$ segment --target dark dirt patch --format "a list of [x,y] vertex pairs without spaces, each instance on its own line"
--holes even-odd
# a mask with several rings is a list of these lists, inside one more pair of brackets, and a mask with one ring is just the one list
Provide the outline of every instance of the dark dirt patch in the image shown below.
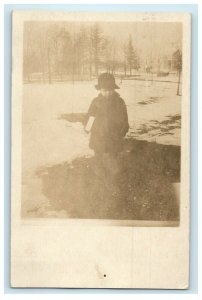
[[106,159],[89,158],[83,157],[74,160],[71,165],[67,163],[55,165],[50,167],[44,167],[37,171],[37,175],[41,178],[44,195],[49,199],[52,209],[57,210],[66,210],[70,218],[110,219],[151,220],[178,220],[179,216],[178,205],[172,189],[172,182],[180,182],[180,148],[173,146],[167,146],[130,139],[125,140],[125,149],[113,163]]
[[152,136],[156,136],[172,135],[174,134],[173,131],[175,129],[181,128],[181,116],[177,114],[178,115],[170,115],[166,116],[166,119],[162,121],[154,120],[152,120],[146,124],[143,124],[133,132],[130,133],[131,136],[138,137],[138,135],[142,135],[148,133]]
[[72,113],[68,114],[61,114],[58,118],[58,119],[62,119],[72,123],[77,122],[81,122],[79,123],[85,124],[87,120],[87,113]]
[[142,105],[146,105],[151,104],[158,102],[160,98],[158,97],[150,97],[144,101],[141,101],[136,104]]

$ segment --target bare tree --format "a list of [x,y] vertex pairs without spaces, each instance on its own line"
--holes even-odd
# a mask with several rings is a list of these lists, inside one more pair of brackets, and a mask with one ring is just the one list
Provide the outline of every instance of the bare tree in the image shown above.
[[93,56],[94,67],[95,75],[98,76],[99,70],[99,64],[101,52],[101,49],[103,38],[102,32],[98,24],[96,22],[92,28],[91,33],[91,41]]
[[72,48],[71,42],[71,38],[69,33],[65,28],[61,28],[56,38],[56,62],[57,60],[56,69],[57,73],[61,81],[63,80],[63,75],[64,73],[68,73],[69,63],[69,56],[71,52],[71,46]]
[[174,52],[173,56],[175,57],[176,61],[176,66],[178,74],[178,78],[177,93],[175,94],[180,95],[180,82],[181,78],[182,66],[182,52],[179,48],[176,52]]
[[49,83],[52,83],[52,73],[55,65],[56,67],[57,65],[57,42],[58,32],[59,28],[55,25],[49,27],[46,33],[46,39],[47,57],[48,73],[48,77]]
[[45,36],[44,31],[41,30],[40,37],[40,61],[42,72],[42,79],[44,83],[45,81],[45,77],[46,63],[45,59],[46,55],[45,56],[46,49],[45,40]]
[[117,65],[116,50],[116,41],[113,39],[107,38],[109,37],[104,37],[103,48],[103,64],[105,67],[107,72],[110,73],[115,74]]
[[75,53],[74,53],[76,57],[76,68],[78,76],[82,79],[83,79],[86,73],[88,73],[89,52],[89,38],[87,29],[83,24],[80,29],[75,38]]
[[24,28],[24,54],[23,65],[24,79],[25,77],[28,81],[28,82],[30,81],[30,77],[32,70],[32,64],[33,58],[32,47],[30,39],[31,31],[31,27],[29,23],[28,22]]

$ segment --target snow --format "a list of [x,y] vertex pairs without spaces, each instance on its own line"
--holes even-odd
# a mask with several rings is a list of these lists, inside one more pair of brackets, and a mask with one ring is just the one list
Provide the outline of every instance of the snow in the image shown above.
[[[42,210],[49,205],[49,201],[43,194],[40,180],[35,173],[41,168],[65,162],[71,162],[74,158],[85,156],[89,157],[93,155],[93,151],[88,147],[90,135],[85,132],[83,126],[80,122],[71,123],[61,116],[65,114],[76,113],[86,113],[92,100],[98,93],[94,86],[96,81],[88,82],[41,84],[28,84],[24,85],[23,105],[23,113],[22,120],[23,124],[22,145],[22,152],[23,156],[22,161],[23,197],[23,211],[30,211],[36,207],[41,207]],[[143,140],[152,141],[163,144],[180,145],[180,130],[181,96],[176,96],[177,84],[172,82],[167,82],[136,80],[117,80],[117,84],[121,87],[118,91],[126,104],[128,113],[130,129],[126,138],[132,137]],[[172,126],[167,130],[170,123]]]
[[[94,82],[77,82],[72,83],[36,84],[24,85],[23,110],[23,159],[26,163],[26,167],[35,167],[44,164],[50,164],[57,162],[71,160],[76,157],[82,155],[92,155],[92,151],[88,148],[89,135],[86,134],[81,123],[71,123],[59,118],[62,114],[75,113],[86,113],[92,100],[97,94],[97,92],[94,87]],[[122,83],[118,82],[120,89],[118,91],[126,103],[129,118],[130,130],[127,136],[133,136],[137,138],[164,144],[169,144],[180,145],[180,129],[176,128],[171,134],[158,136],[159,130],[158,128],[145,134],[138,134],[138,130],[143,125],[149,125],[150,121],[155,120],[161,121],[165,120],[168,115],[173,116],[181,114],[181,97],[176,95],[177,86],[173,83],[164,82],[127,80],[123,80]],[[146,103],[148,99],[152,99],[153,103]]]

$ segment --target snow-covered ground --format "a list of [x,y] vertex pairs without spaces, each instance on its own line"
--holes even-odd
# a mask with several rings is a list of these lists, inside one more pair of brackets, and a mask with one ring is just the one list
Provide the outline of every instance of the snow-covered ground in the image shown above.
[[[28,200],[30,193],[34,192],[36,201],[42,203],[43,197],[39,187],[39,181],[34,174],[40,167],[53,165],[68,161],[70,162],[75,158],[81,156],[90,156],[94,153],[88,148],[89,135],[84,132],[82,123],[71,123],[66,120],[61,118],[61,115],[72,113],[86,113],[93,98],[98,94],[94,86],[95,82],[77,82],[73,83],[32,84],[24,84],[23,107],[23,136],[22,140],[23,166],[24,204]],[[129,118],[130,130],[127,136],[163,144],[180,145],[180,125],[181,103],[181,96],[176,96],[177,84],[173,82],[146,81],[140,80],[125,80],[116,82],[120,87],[119,93],[126,103]]]
[[[93,82],[80,82],[75,84],[69,83],[63,83],[40,85],[34,84],[28,85],[24,85],[23,110],[23,159],[26,163],[26,166],[32,167],[66,160],[70,160],[80,155],[89,155],[93,153],[88,146],[89,135],[84,132],[83,127],[81,123],[68,123],[65,119],[60,119],[60,115],[68,113],[80,113],[87,112],[89,106],[92,100],[97,94]],[[127,136],[133,136],[137,138],[164,144],[180,145],[180,131],[179,120],[181,111],[181,97],[176,95],[176,84],[173,83],[125,80],[121,84],[118,82],[121,88],[118,92],[125,101],[127,108],[130,126],[130,130]],[[167,134],[169,123],[170,119],[172,127]],[[172,116],[178,116],[175,121],[175,117],[172,122]],[[168,120],[164,125],[162,121]],[[151,125],[156,122],[159,122],[154,126]],[[162,134],[162,126],[165,129]]]

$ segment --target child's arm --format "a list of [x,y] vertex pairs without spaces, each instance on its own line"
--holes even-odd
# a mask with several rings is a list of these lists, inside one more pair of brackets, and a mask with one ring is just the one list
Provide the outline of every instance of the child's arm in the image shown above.
[[122,103],[122,112],[121,116],[122,114],[121,123],[121,136],[123,136],[124,137],[128,131],[129,130],[129,126],[128,117],[126,105],[124,101]]

